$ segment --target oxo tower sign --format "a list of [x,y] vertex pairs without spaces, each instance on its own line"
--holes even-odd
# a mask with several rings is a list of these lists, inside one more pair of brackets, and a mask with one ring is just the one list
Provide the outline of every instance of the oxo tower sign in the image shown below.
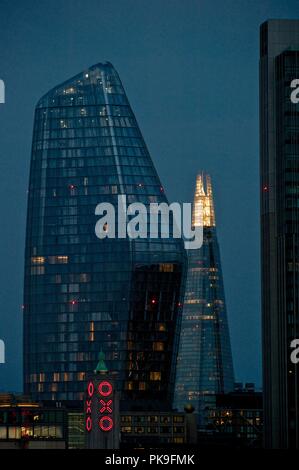
[[118,422],[119,406],[117,393],[115,393],[113,381],[108,378],[106,374],[93,375],[88,381],[85,394],[85,424],[86,442],[88,448],[117,449],[119,446],[119,427]]

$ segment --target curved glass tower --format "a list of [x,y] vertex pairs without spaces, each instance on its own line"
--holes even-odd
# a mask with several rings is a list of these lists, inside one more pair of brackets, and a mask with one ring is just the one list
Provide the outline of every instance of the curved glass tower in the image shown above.
[[95,226],[99,216],[95,216],[95,207],[102,202],[111,202],[117,208],[118,195],[126,195],[127,203],[141,202],[147,205],[152,202],[166,202],[164,191],[117,73],[110,63],[101,63],[92,67],[53,89],[38,102],[35,113],[28,201],[24,298],[24,390],[40,400],[82,400],[84,391],[86,374],[94,369],[100,349],[105,353],[107,365],[117,384],[124,406],[146,409],[168,406],[172,399],[180,322],[180,304],[185,254],[182,241],[178,239],[106,238],[101,240],[95,236]]
[[203,244],[201,248],[188,251],[188,266],[179,351],[177,369],[175,396],[175,405],[179,410],[183,410],[185,405],[191,403],[197,412],[201,412],[204,405],[205,397],[219,393],[225,393],[233,390],[234,384],[234,375],[223,283],[219,248],[217,240],[214,208],[211,181],[209,175],[199,174],[197,178],[193,209],[193,227],[203,222]]

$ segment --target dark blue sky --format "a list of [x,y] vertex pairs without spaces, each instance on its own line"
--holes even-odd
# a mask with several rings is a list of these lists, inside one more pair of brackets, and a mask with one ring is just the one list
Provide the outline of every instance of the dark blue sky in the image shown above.
[[154,162],[170,200],[187,202],[192,199],[196,173],[202,169],[210,172],[214,183],[217,220],[235,368],[237,381],[261,381],[259,238],[258,115],[258,78],[259,24],[269,18],[299,18],[298,0],[150,0],[0,0],[0,77],[6,83],[6,103],[0,106],[0,207],[1,214],[0,336],[6,343],[6,365],[0,365],[0,390],[20,390],[22,385],[22,310],[23,263],[26,204],[34,107],[39,98],[51,88],[98,61],[110,60],[119,72]]

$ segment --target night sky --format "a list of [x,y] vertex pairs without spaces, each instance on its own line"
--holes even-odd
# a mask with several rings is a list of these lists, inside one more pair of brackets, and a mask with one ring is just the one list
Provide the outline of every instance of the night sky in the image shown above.
[[0,105],[0,209],[1,213],[0,336],[6,343],[6,365],[0,364],[0,390],[22,390],[22,298],[26,207],[34,108],[39,98],[50,89],[95,63],[109,60],[117,69],[169,199],[173,201],[190,202],[193,197],[196,173],[203,169],[211,174],[214,187],[217,223],[236,377],[236,381],[255,381],[261,387],[259,219],[259,177],[258,90],[259,25],[268,18],[299,18],[298,0],[150,0],[0,0],[0,77],[6,84],[6,103]]

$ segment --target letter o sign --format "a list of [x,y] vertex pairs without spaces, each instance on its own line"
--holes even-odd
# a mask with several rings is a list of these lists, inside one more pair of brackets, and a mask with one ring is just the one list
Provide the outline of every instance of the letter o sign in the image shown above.
[[100,383],[98,387],[99,394],[104,397],[108,397],[112,393],[113,389],[111,384],[107,381],[104,381]]
[[89,433],[92,429],[92,420],[90,416],[88,416],[86,420],[86,429]]
[[99,426],[101,430],[106,432],[109,431],[113,428],[113,421],[111,417],[107,416],[102,416],[104,417],[101,417],[99,422]]
[[88,385],[87,390],[89,398],[90,397],[92,397],[94,392],[94,386],[92,382],[89,382]]

